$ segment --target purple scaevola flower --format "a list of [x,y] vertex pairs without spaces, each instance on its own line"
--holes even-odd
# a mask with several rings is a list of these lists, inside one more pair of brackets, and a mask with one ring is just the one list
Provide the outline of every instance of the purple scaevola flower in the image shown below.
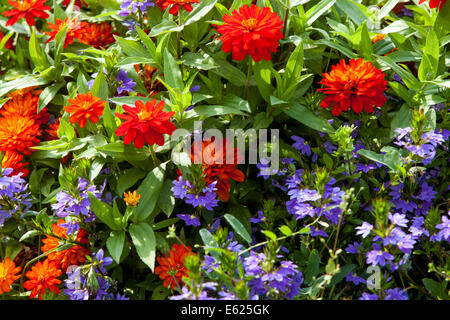
[[295,142],[292,146],[297,150],[301,152],[304,155],[310,156],[311,154],[311,150],[309,146],[302,137],[296,136],[295,135],[291,137]]
[[117,84],[118,82],[117,92],[118,94],[122,94],[124,92],[134,92],[134,87],[136,86],[136,82],[133,81],[133,79],[128,77],[128,72],[124,70],[120,69],[118,73],[116,79]]
[[197,227],[201,224],[199,219],[196,216],[187,214],[177,214],[177,217],[184,221],[187,227],[188,226],[193,226]]

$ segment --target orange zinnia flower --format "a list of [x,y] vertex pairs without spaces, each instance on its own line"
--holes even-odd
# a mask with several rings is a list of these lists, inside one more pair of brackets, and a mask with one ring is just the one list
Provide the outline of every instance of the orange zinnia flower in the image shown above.
[[148,92],[150,96],[151,97],[158,93],[159,92],[164,90],[165,88],[163,84],[157,79],[154,79],[154,75],[158,70],[155,68],[149,65],[145,65],[143,70],[141,71],[139,64],[135,64],[134,67],[139,76],[139,78],[143,81],[144,85]]
[[138,203],[141,196],[140,194],[137,194],[137,190],[134,190],[133,194],[130,190],[128,193],[124,192],[124,200],[127,205],[136,207]]
[[[86,260],[86,255],[90,255],[90,250],[80,245],[75,245],[70,248],[65,250],[59,251],[54,251],[48,254],[47,258],[51,261],[55,261],[60,268],[65,272],[70,265],[78,265],[84,263]],[[41,241],[45,244],[41,247],[42,252],[46,252],[59,246],[61,240],[57,238],[51,236],[47,236],[47,238]],[[53,233],[61,238],[68,239],[66,229],[58,225],[66,222],[61,219],[56,223],[52,225]],[[87,232],[83,229],[79,229],[75,239],[75,241],[85,244],[89,244],[89,240],[87,238]]]
[[14,151],[5,151],[3,157],[1,164],[1,167],[5,168],[9,168],[13,169],[13,175],[18,175],[16,174],[22,173],[22,177],[23,177],[27,176],[29,172],[26,168],[28,164],[28,162],[24,163],[20,162],[23,160],[23,155]]
[[28,117],[34,120],[37,124],[41,125],[47,123],[49,119],[49,115],[46,108],[42,109],[38,115],[37,110],[39,100],[39,96],[35,95],[30,91],[21,95],[17,94],[13,95],[11,99],[7,101],[4,105],[0,110],[0,114],[4,117],[9,117],[15,115],[17,116]]
[[46,130],[47,134],[47,136],[46,140],[50,141],[51,140],[55,140],[59,139],[57,132],[59,128],[60,123],[59,119],[55,119],[54,122],[55,123],[49,124],[49,129]]
[[3,12],[3,16],[10,17],[6,24],[6,27],[13,25],[20,19],[25,18],[29,26],[33,26],[35,23],[34,18],[41,18],[45,19],[49,17],[49,14],[44,10],[51,10],[51,8],[44,5],[47,0],[22,0],[16,1],[8,0],[8,2],[14,9]]
[[123,104],[123,109],[127,114],[116,113],[115,115],[120,119],[125,120],[115,132],[117,136],[124,136],[124,144],[130,144],[134,139],[134,144],[136,148],[142,148],[146,142],[150,145],[157,144],[161,146],[164,145],[164,138],[163,134],[167,134],[171,135],[176,128],[174,124],[169,120],[176,112],[163,112],[164,101],[157,102],[154,98],[152,101],[144,103],[141,101],[136,101],[134,108]]
[[15,275],[18,273],[23,269],[19,266],[18,268],[13,261],[11,261],[7,256],[4,261],[0,263],[0,295],[6,292],[10,292],[11,286],[17,279],[21,277],[21,275]]
[[177,15],[180,8],[181,7],[183,7],[186,11],[191,12],[193,9],[192,4],[194,3],[198,3],[201,1],[199,0],[157,0],[156,3],[162,10],[166,10],[170,6],[169,13],[176,16]]
[[61,280],[56,278],[62,275],[62,271],[60,270],[55,262],[47,259],[43,262],[39,262],[34,265],[31,270],[26,273],[27,278],[31,279],[23,283],[24,288],[28,290],[32,290],[30,295],[30,299],[33,299],[37,294],[40,301],[42,294],[45,294],[45,290],[48,289],[56,294],[60,293],[57,284],[61,284]]
[[113,35],[118,33],[113,33],[113,29],[111,25],[106,22],[103,22],[99,24],[96,23],[90,24],[86,22],[81,22],[81,28],[78,33],[77,38],[80,42],[93,46],[94,48],[98,48],[105,47],[110,44],[115,42]]
[[29,148],[36,145],[41,141],[37,138],[40,134],[40,129],[38,124],[31,118],[12,114],[8,117],[0,117],[0,151],[13,151],[22,153],[26,155],[30,155],[31,151]]
[[376,34],[372,40],[372,44],[374,44],[380,41],[386,37],[386,35],[384,34],[379,33],[377,34]]
[[[194,142],[191,152],[191,159],[193,163],[197,163],[201,160],[202,165],[204,169],[203,171],[207,184],[217,181],[216,186],[218,195],[222,201],[229,201],[230,179],[240,182],[244,181],[245,177],[244,173],[241,170],[237,169],[237,164],[241,162],[242,156],[237,148],[232,149],[231,142],[224,139],[222,142],[222,150],[216,150],[216,144],[209,140],[202,141],[200,146],[200,142]],[[227,150],[232,150],[233,162],[228,164],[227,157]]]
[[73,99],[68,99],[68,103],[71,105],[65,107],[65,111],[72,114],[68,120],[72,123],[78,123],[81,128],[84,128],[86,124],[88,119],[93,123],[97,123],[100,117],[103,113],[106,102],[100,100],[100,98],[92,96],[91,91],[86,94],[79,94]]
[[81,23],[79,22],[77,17],[72,19],[67,18],[63,22],[60,18],[56,20],[56,24],[48,23],[48,27],[53,31],[45,31],[44,33],[50,37],[46,42],[47,43],[55,39],[56,35],[64,28],[68,26],[65,39],[64,48],[73,43],[74,38],[77,38],[81,28]]
[[[444,5],[445,4],[447,0],[429,0],[429,7],[433,9],[439,6],[438,10],[441,10]],[[421,4],[427,0],[420,0],[419,3],[420,4]]]
[[276,13],[272,12],[270,8],[266,7],[261,8],[255,5],[250,6],[245,5],[239,9],[239,13],[234,9],[232,15],[225,14],[223,18],[225,23],[218,27],[217,30],[222,35],[219,39],[223,42],[222,50],[227,53],[232,51],[232,58],[239,61],[250,55],[256,63],[262,59],[271,60],[271,52],[276,52],[279,44],[279,40],[283,39],[283,35],[281,31],[283,27],[283,22]]
[[385,74],[379,69],[373,66],[371,62],[367,62],[360,58],[359,59],[351,59],[348,66],[343,59],[338,65],[332,66],[331,72],[323,74],[324,78],[320,83],[326,87],[317,90],[329,95],[321,102],[321,107],[328,108],[333,104],[331,112],[333,116],[337,116],[343,111],[347,111],[351,107],[357,114],[364,110],[369,113],[373,112],[373,106],[381,107],[386,103],[386,98],[383,93],[387,89],[386,85]]
[[169,256],[157,257],[156,259],[159,265],[155,269],[155,274],[159,275],[160,279],[163,279],[163,287],[174,289],[178,286],[182,286],[183,284],[181,280],[184,276],[185,278],[188,274],[188,270],[184,267],[184,261],[187,255],[195,254],[189,246],[174,244],[169,252]]

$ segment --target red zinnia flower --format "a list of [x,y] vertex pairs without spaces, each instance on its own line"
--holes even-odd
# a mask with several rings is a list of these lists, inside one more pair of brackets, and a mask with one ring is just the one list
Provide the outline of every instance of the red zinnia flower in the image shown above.
[[34,265],[31,270],[26,273],[27,278],[30,279],[23,284],[24,288],[28,290],[32,290],[30,295],[30,299],[33,299],[37,294],[40,301],[42,294],[45,294],[45,290],[48,289],[56,294],[60,293],[57,284],[61,284],[61,280],[57,279],[57,277],[61,276],[62,272],[58,267],[56,263],[47,259],[43,262],[39,262]]
[[[441,10],[444,5],[445,4],[447,0],[429,0],[429,7],[433,9],[439,6],[438,10]],[[427,0],[420,0],[419,3],[420,4],[421,4]]]
[[238,60],[242,60],[249,54],[256,63],[262,59],[271,60],[271,52],[276,52],[279,44],[279,40],[283,38],[282,30],[283,24],[279,16],[267,7],[260,8],[255,5],[250,6],[245,5],[239,9],[239,14],[235,9],[232,15],[224,14],[223,20],[226,22],[216,29],[222,35],[219,39],[223,42],[223,51],[227,53],[231,51],[233,59]]
[[16,9],[14,9],[3,12],[3,16],[12,17],[6,22],[6,27],[13,25],[20,19],[25,18],[29,26],[33,26],[35,23],[34,18],[41,18],[45,19],[49,17],[49,14],[44,10],[51,10],[51,8],[44,5],[47,0],[24,0],[16,1],[8,0],[8,3]]
[[21,275],[15,275],[18,273],[23,269],[19,266],[18,268],[13,261],[11,261],[7,256],[4,261],[0,263],[0,295],[6,292],[10,292],[11,288],[11,286],[17,279],[21,277]]
[[186,11],[190,12],[193,10],[192,3],[198,3],[201,1],[199,0],[159,0],[155,3],[163,10],[169,7],[170,7],[169,12],[171,14],[176,16],[178,13],[180,6],[184,8]]
[[73,99],[68,99],[68,103],[71,105],[65,107],[65,111],[72,114],[68,120],[72,123],[78,123],[81,128],[84,128],[86,124],[88,119],[93,123],[97,123],[100,117],[103,113],[106,102],[100,100],[100,98],[92,96],[91,91],[86,94],[79,94]]
[[81,28],[79,31],[77,38],[81,42],[93,46],[94,48],[98,48],[105,47],[110,44],[115,42],[113,35],[118,33],[113,33],[113,29],[111,25],[106,22],[103,22],[99,24],[95,23],[90,24],[86,22],[81,22]]
[[373,110],[373,106],[381,107],[386,103],[386,98],[383,93],[387,88],[387,81],[384,80],[385,74],[379,69],[373,66],[371,62],[367,62],[360,58],[358,59],[351,59],[348,66],[343,59],[338,65],[332,66],[331,72],[323,74],[324,78],[320,83],[326,87],[317,90],[329,95],[321,102],[321,107],[326,108],[333,104],[331,112],[333,116],[337,116],[343,111],[347,111],[351,107],[356,113],[360,113],[363,109],[370,114]]
[[32,118],[16,115],[14,114],[7,117],[0,117],[0,151],[11,151],[20,152],[26,155],[30,155],[31,151],[29,148],[36,145],[40,142],[37,137],[41,135],[39,126]]
[[13,169],[13,175],[18,175],[16,174],[22,173],[22,177],[28,176],[29,171],[25,168],[28,163],[24,163],[20,162],[23,160],[23,155],[14,151],[5,151],[0,166],[4,168],[9,168]]
[[[222,201],[229,201],[230,179],[240,182],[244,181],[245,177],[244,173],[241,170],[237,169],[237,165],[240,161],[242,156],[237,148],[232,149],[231,142],[224,139],[222,142],[222,150],[216,150],[216,144],[209,140],[201,141],[201,147],[199,142],[194,142],[191,152],[191,159],[193,163],[197,163],[200,159],[204,169],[203,173],[205,176],[206,181],[208,185],[213,182],[217,181],[216,186],[218,195]],[[234,159],[232,163],[227,163],[227,150],[232,150]]]
[[155,269],[155,273],[163,280],[163,287],[174,289],[178,286],[182,286],[183,284],[181,280],[184,276],[185,278],[188,274],[188,270],[184,267],[184,261],[187,255],[195,254],[189,246],[174,244],[169,252],[169,256],[157,257],[156,259],[159,264]]
[[[53,261],[65,272],[70,265],[78,265],[84,263],[86,260],[86,255],[90,255],[90,250],[80,245],[75,245],[70,248],[65,250],[59,251],[54,251],[48,254],[48,260]],[[61,240],[57,238],[51,236],[47,236],[47,238],[42,240],[44,244],[41,249],[44,253],[59,246]],[[68,239],[66,229],[58,225],[66,222],[61,219],[56,223],[52,225],[53,233],[58,236],[62,238]],[[85,244],[89,244],[89,240],[87,238],[87,232],[83,229],[79,229],[76,236],[75,241]]]
[[46,42],[47,43],[55,39],[56,35],[64,28],[68,26],[65,39],[64,48],[73,43],[74,38],[77,38],[81,28],[81,24],[77,18],[72,19],[66,18],[63,22],[60,18],[56,20],[56,24],[48,23],[48,27],[53,31],[45,31],[44,33],[50,37]]
[[134,139],[134,144],[136,148],[142,148],[146,142],[150,145],[159,144],[161,147],[164,143],[164,138],[163,134],[167,134],[171,135],[176,128],[174,124],[169,120],[176,112],[163,112],[164,102],[163,100],[156,104],[157,100],[152,99],[152,101],[144,103],[141,101],[135,101],[135,108],[123,104],[123,110],[129,114],[124,114],[116,113],[117,117],[125,121],[121,125],[115,132],[117,136],[121,136],[125,135],[124,140],[124,144],[130,144]]

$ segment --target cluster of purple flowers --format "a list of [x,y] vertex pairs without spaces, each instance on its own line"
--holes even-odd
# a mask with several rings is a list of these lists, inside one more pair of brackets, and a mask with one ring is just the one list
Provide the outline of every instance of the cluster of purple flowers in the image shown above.
[[132,14],[137,14],[138,10],[142,13],[146,11],[148,7],[150,7],[154,6],[154,3],[150,0],[124,0],[120,5],[121,10],[120,10],[118,14],[123,17],[126,17]]
[[[408,300],[408,296],[407,292],[401,289],[397,288],[392,288],[394,289],[389,289],[385,290],[384,294],[384,298],[383,300]],[[381,300],[380,298],[381,297],[376,294],[371,294],[364,292],[360,298],[358,299],[361,300]]]
[[[267,256],[263,253],[259,253],[251,251],[249,256],[244,259],[243,264],[246,277],[250,277],[251,279],[248,283],[251,297],[270,297],[270,294],[283,295],[288,299],[292,299],[300,293],[301,289],[300,287],[303,282],[303,277],[296,264],[289,260],[281,261],[277,267],[271,263],[268,262]],[[280,254],[277,258],[282,258]]]
[[437,129],[434,131],[430,131],[423,133],[421,137],[421,141],[417,144],[415,144],[411,136],[412,129],[409,127],[404,128],[398,128],[394,131],[399,134],[396,136],[396,140],[393,144],[403,147],[414,155],[415,155],[422,159],[423,164],[426,165],[430,164],[434,158],[436,154],[436,147],[442,144],[449,139],[450,135],[450,131],[444,129],[440,133]]
[[4,169],[0,168],[0,226],[2,226],[7,218],[20,211],[26,213],[31,206],[30,192],[28,192],[28,185],[25,180],[20,176],[23,174],[12,175],[14,169],[8,168]]
[[[87,300],[91,299],[100,300],[130,300],[127,297],[118,293],[115,295],[107,291],[111,288],[110,282],[105,277],[106,271],[104,267],[112,263],[111,257],[104,257],[103,249],[100,249],[98,252],[93,254],[93,258],[92,267],[78,266],[72,265],[68,267],[67,272],[68,278],[64,280],[66,288],[63,292],[68,295],[71,300]],[[90,274],[86,275],[83,269],[91,269],[96,274],[92,275]],[[92,286],[89,280],[89,277],[95,277],[96,285]]]
[[95,220],[96,216],[90,209],[90,202],[88,194],[89,192],[100,200],[105,186],[105,183],[98,191],[96,186],[89,183],[86,179],[79,177],[76,193],[72,194],[65,191],[60,191],[56,196],[56,203],[52,204],[52,209],[54,209],[57,216],[61,218],[66,218],[67,223],[61,225],[62,227],[67,228],[67,234],[74,234],[79,228],[78,221],[90,222]]
[[339,188],[335,186],[336,181],[332,176],[329,181],[325,186],[323,193],[320,192],[314,189],[308,189],[303,186],[302,169],[299,169],[291,176],[286,179],[286,184],[290,200],[286,202],[286,206],[289,213],[293,215],[298,219],[302,219],[308,216],[313,217],[323,217],[332,223],[338,224],[342,210],[340,207],[346,193]]
[[[207,209],[207,210],[211,210],[218,205],[218,201],[216,193],[217,188],[215,187],[216,181],[204,187],[198,192],[196,192],[194,187],[189,180],[183,180],[182,176],[178,177],[180,178],[173,180],[173,185],[172,190],[174,197],[183,200],[194,207],[203,207]],[[183,216],[182,219],[186,221]]]

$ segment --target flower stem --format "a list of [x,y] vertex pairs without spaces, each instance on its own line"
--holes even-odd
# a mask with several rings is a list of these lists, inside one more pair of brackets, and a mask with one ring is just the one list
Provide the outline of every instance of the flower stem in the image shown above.
[[250,83],[251,73],[252,63],[251,58],[252,57],[248,56],[248,62],[247,79],[245,84],[243,96],[244,100],[247,100],[248,94],[248,90]]
[[151,147],[150,145],[150,149],[153,162],[155,166],[155,167],[159,166],[160,163],[156,155],[153,144]]

